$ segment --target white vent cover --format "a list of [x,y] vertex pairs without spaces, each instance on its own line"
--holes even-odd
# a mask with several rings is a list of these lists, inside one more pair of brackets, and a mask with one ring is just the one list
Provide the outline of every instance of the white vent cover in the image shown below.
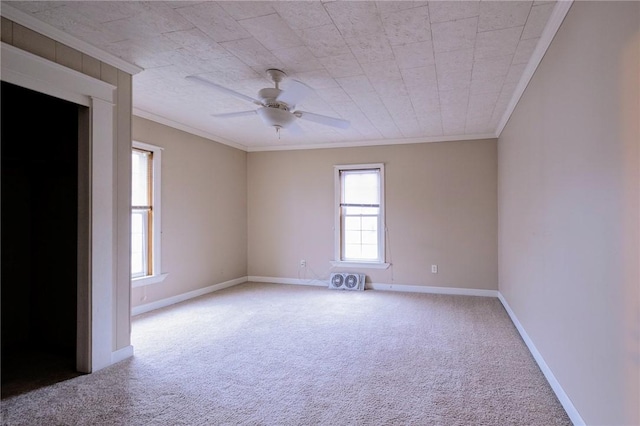
[[352,290],[364,290],[365,284],[365,274],[349,273],[332,273],[329,284],[329,289]]

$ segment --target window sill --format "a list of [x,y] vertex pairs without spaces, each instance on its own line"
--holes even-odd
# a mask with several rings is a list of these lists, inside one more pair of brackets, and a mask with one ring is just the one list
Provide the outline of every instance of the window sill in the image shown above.
[[165,273],[156,275],[131,279],[132,284],[132,288],[141,287],[162,282],[168,275],[168,273]]
[[331,261],[331,265],[335,267],[348,268],[354,268],[377,269],[388,269],[391,264],[390,263],[374,262],[359,262],[337,261]]

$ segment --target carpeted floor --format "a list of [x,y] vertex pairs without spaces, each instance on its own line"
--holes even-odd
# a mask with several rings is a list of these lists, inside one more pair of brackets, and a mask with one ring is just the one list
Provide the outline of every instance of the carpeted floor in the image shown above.
[[498,300],[491,298],[382,292],[345,292],[316,287],[248,283],[134,318],[132,339],[135,357],[98,372],[2,400],[2,424],[9,425],[323,425],[375,425],[396,424],[433,425],[571,425],[568,418]]

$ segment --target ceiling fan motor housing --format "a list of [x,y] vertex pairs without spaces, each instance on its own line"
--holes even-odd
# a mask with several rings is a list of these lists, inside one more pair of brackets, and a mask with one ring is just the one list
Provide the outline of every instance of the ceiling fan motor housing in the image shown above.
[[264,104],[270,103],[274,103],[278,97],[282,92],[282,90],[281,89],[273,88],[263,88],[258,92],[258,96],[260,100],[262,100]]
[[266,106],[258,109],[257,113],[266,124],[278,128],[286,128],[293,123],[296,117],[287,110],[273,107]]

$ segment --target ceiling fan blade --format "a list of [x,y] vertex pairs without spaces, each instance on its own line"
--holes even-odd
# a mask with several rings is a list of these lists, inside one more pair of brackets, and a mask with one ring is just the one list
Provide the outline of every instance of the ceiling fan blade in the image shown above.
[[289,132],[293,135],[300,136],[305,134],[304,130],[294,121],[286,128],[287,132]]
[[288,80],[285,85],[285,87],[278,97],[277,101],[286,103],[292,108],[303,99],[313,92],[311,88],[305,84],[299,81],[295,80]]
[[209,87],[221,92],[235,97],[258,105],[262,105],[262,103],[258,100],[250,97],[243,94],[219,85],[210,81],[195,75],[187,76],[186,79]]
[[347,129],[350,125],[349,121],[337,118],[322,115],[303,111],[295,111],[293,114],[299,118],[314,122],[321,124],[339,128],[343,129]]
[[245,111],[228,113],[216,114],[212,114],[213,117],[222,118],[228,118],[241,117],[255,115],[257,114],[257,110],[252,110],[248,111]]

